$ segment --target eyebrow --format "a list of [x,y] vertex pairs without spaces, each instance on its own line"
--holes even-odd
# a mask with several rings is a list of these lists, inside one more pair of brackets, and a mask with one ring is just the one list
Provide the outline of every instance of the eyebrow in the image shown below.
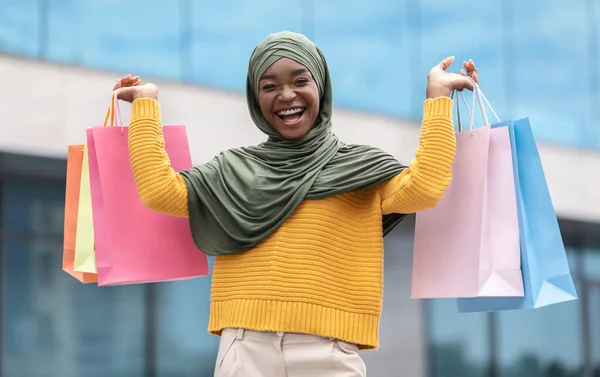
[[[293,70],[291,73],[292,76],[295,76],[303,73],[307,73],[308,72],[307,68],[298,68],[300,69]],[[271,74],[272,75],[264,75],[260,78],[259,82],[261,80],[275,80],[276,78],[276,76]]]

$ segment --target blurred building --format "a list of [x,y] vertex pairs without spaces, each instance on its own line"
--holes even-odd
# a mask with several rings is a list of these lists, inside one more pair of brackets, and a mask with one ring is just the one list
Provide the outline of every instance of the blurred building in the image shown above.
[[[380,146],[409,164],[417,145],[427,71],[445,56],[455,55],[459,63],[472,57],[479,68],[484,92],[502,118],[531,117],[580,296],[578,301],[527,312],[458,315],[453,300],[410,300],[413,218],[386,239],[385,292],[380,351],[364,352],[371,376],[454,377],[600,377],[600,5],[593,0],[505,1],[367,0],[223,0],[219,1],[97,0],[1,0],[0,5],[0,298],[1,377],[160,377],[211,376],[218,340],[206,333],[210,279],[149,285],[101,288],[79,283],[61,270],[66,146],[83,143],[85,127],[102,125],[114,81],[129,72],[159,85],[164,124],[186,124],[194,162],[200,165],[225,148],[253,144],[264,139],[248,117],[244,94],[247,61],[255,45],[269,33],[286,29],[305,33],[323,49],[333,75],[335,106],[334,132],[344,141]],[[130,109],[122,104],[125,123]],[[460,63],[449,69],[458,73]]]

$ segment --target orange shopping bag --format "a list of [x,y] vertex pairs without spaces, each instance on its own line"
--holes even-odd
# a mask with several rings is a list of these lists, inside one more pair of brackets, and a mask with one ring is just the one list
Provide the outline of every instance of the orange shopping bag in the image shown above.
[[69,145],[68,150],[66,186],[64,222],[64,235],[63,256],[62,269],[78,280],[84,283],[97,283],[97,275],[92,273],[86,273],[74,271],[74,263],[79,199],[82,167],[84,149],[84,145]]

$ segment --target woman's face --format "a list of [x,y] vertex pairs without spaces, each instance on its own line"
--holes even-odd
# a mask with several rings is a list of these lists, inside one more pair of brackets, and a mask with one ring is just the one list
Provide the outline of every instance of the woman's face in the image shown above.
[[259,102],[262,113],[267,122],[284,138],[290,140],[302,139],[316,124],[319,111],[319,92],[313,77],[306,67],[296,61],[286,58],[281,58],[269,67],[260,79],[259,84]]

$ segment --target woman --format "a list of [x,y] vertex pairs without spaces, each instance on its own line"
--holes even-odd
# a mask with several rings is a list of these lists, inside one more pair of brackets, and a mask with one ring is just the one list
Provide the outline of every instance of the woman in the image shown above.
[[269,36],[256,47],[250,59],[246,95],[251,117],[258,128],[268,136],[268,140],[257,146],[226,151],[207,164],[177,173],[172,169],[164,148],[156,86],[150,84],[140,85],[139,78],[127,76],[115,85],[120,99],[133,102],[129,135],[130,156],[140,198],[148,208],[170,215],[188,217],[195,242],[202,251],[216,256],[213,270],[209,332],[222,336],[214,376],[298,377],[303,376],[366,376],[365,366],[357,350],[377,348],[383,284],[383,236],[407,214],[436,206],[450,182],[455,145],[450,94],[454,90],[472,89],[470,77],[477,82],[476,68],[472,62],[465,63],[466,75],[445,73],[454,58],[448,58],[431,70],[428,79],[420,144],[411,167],[403,167],[390,155],[375,148],[343,144],[331,133],[332,87],[326,62],[320,50],[304,36],[287,31]]

